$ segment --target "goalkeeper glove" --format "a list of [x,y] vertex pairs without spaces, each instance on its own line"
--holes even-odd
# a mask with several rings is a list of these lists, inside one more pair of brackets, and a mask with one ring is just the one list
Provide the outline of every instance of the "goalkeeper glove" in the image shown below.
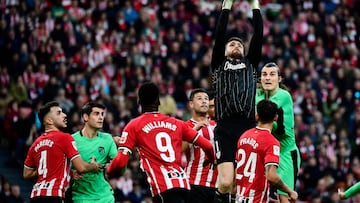
[[275,134],[280,135],[284,134],[285,133],[284,118],[284,113],[282,107],[280,107],[279,109],[278,107],[277,113],[278,117],[277,122],[277,127],[275,131],[274,132]]

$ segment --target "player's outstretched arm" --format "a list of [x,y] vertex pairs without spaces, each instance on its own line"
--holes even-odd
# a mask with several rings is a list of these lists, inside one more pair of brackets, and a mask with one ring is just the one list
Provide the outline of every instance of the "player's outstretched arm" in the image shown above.
[[225,58],[224,52],[225,54],[226,37],[226,33],[228,21],[230,10],[233,4],[234,0],[223,0],[222,9],[217,23],[216,28],[214,35],[215,40],[212,55],[211,64],[211,68],[212,72],[216,72],[215,71],[221,64]]
[[346,199],[344,195],[344,193],[339,187],[338,192],[339,198],[342,200]]
[[125,172],[130,155],[128,151],[124,150],[120,150],[116,156],[110,163],[107,168],[106,171],[109,176],[114,176],[121,175]]
[[72,163],[74,167],[79,173],[92,172],[98,172],[100,171],[102,167],[101,164],[95,162],[94,158],[93,157],[90,163],[85,162],[80,156],[77,157],[73,159],[72,158]]
[[282,191],[287,193],[289,197],[290,202],[296,202],[297,198],[298,200],[298,196],[297,192],[288,187],[281,179],[280,177],[277,173],[277,166],[275,165],[267,165],[265,175],[268,181],[274,186]]
[[249,47],[247,56],[249,59],[251,64],[256,68],[261,60],[262,55],[262,51],[263,31],[263,23],[262,16],[260,10],[260,5],[259,0],[250,0],[249,2],[251,5],[253,14],[253,18],[252,22],[254,30],[254,33],[251,39]]
[[351,197],[358,193],[360,190],[360,182],[357,183],[349,188],[344,192],[342,192],[339,188],[338,190],[338,194],[341,200],[342,199],[346,199]]

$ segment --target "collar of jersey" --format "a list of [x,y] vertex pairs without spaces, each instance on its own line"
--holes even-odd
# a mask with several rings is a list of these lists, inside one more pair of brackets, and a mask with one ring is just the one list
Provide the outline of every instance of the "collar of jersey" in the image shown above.
[[262,130],[266,130],[270,132],[271,134],[271,130],[266,128],[263,128],[256,126],[257,129]]
[[160,112],[157,111],[153,111],[155,112],[144,112],[144,114],[158,114]]
[[[82,129],[79,131],[80,135],[80,136],[84,137],[86,136],[83,136]],[[99,136],[98,135],[98,131],[96,135],[95,137]]]

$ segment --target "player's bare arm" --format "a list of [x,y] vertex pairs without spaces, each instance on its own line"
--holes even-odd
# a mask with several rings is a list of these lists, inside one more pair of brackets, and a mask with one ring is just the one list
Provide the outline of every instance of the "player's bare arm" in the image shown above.
[[94,172],[98,172],[100,171],[102,167],[101,164],[94,162],[93,161],[89,163],[86,162],[79,156],[72,160],[72,163],[77,171],[80,173],[90,172],[90,171]]
[[277,173],[277,166],[275,165],[267,165],[265,175],[266,177],[272,185],[281,190],[287,193],[289,197],[290,202],[294,202],[297,200],[298,196],[297,192],[291,189],[282,181],[280,177]]
[[37,177],[38,173],[37,174],[37,170],[30,168],[29,168],[25,166],[23,170],[23,175],[24,179],[31,179]]

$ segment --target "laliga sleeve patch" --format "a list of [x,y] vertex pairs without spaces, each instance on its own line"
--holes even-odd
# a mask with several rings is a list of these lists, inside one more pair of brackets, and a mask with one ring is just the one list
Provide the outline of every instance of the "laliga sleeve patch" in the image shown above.
[[280,147],[275,145],[273,147],[273,154],[279,156],[280,156]]
[[78,150],[76,146],[76,142],[74,141],[72,141],[72,145],[75,150]]
[[122,134],[119,141],[119,144],[124,144],[126,142],[128,134],[128,132],[122,132]]

